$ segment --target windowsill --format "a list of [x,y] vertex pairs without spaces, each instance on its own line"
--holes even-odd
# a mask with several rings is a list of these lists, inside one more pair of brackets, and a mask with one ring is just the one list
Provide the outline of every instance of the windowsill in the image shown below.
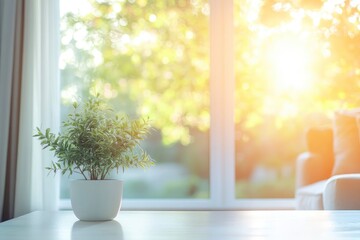
[[[129,199],[123,199],[121,209],[124,210],[295,210],[295,199],[249,199],[235,200],[232,202],[225,205],[213,204],[215,203],[209,200],[189,199],[160,200],[146,199],[139,200]],[[71,204],[70,199],[61,199],[59,209],[62,210],[67,210],[71,209]]]

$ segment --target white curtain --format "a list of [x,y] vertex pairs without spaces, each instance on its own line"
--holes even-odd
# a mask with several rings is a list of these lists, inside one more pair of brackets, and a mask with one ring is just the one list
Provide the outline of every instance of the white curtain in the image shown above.
[[60,105],[58,60],[59,50],[59,0],[26,0],[25,5],[24,48],[23,73],[21,98],[19,142],[16,181],[15,204],[15,217],[28,213],[35,210],[54,210],[58,209],[59,197],[59,176],[54,176],[54,174],[49,174],[45,168],[53,158],[52,153],[47,152],[42,150],[38,140],[32,137],[37,126],[43,129],[50,128],[56,133],[59,131]]
[[16,13],[16,1],[6,1],[0,0],[0,117],[0,134],[1,132],[0,141],[0,220],[2,222],[3,210],[6,206],[11,213],[12,207],[7,205],[5,199],[6,192],[9,191],[6,186],[7,177],[8,159],[9,135],[10,131],[11,99],[13,75],[14,50],[16,19],[15,20]]

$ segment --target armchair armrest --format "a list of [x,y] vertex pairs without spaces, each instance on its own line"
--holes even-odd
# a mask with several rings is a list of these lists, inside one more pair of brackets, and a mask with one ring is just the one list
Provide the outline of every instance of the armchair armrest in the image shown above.
[[317,153],[305,152],[300,154],[296,161],[296,189],[323,180],[328,179],[331,175],[332,170],[333,166],[333,162],[330,156],[327,156],[323,154]]
[[360,210],[360,174],[344,174],[342,175],[338,175],[331,177],[327,182],[323,194],[323,205],[325,210]]

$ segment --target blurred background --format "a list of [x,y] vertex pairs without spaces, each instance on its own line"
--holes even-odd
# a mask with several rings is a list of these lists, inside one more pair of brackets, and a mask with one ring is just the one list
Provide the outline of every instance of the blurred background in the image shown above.
[[[154,130],[142,145],[158,163],[149,170],[127,169],[121,176],[125,181],[124,198],[209,198],[209,167],[210,151],[209,147],[210,111],[209,65],[210,59],[210,11],[209,2],[202,0],[61,0],[61,54],[60,59],[61,81],[61,117],[65,118],[71,108],[71,102],[100,92],[118,112],[126,113],[131,117],[148,116],[151,120]],[[234,96],[235,166],[235,194],[237,198],[294,198],[295,162],[297,155],[305,150],[304,133],[308,127],[331,123],[332,113],[337,109],[357,107],[359,103],[360,69],[359,59],[360,49],[360,1],[352,0],[305,1],[241,0],[234,1],[235,69],[235,83]],[[61,198],[69,198],[67,182],[69,178],[65,174],[61,184]]]

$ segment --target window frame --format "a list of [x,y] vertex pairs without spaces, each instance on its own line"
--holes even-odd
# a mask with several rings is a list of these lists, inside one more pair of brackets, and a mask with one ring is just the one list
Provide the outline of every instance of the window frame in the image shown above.
[[[227,210],[236,209],[240,210],[279,209],[283,210],[294,209],[295,203],[295,199],[237,199],[235,196],[235,145],[234,98],[235,78],[234,61],[235,63],[234,48],[234,7],[233,0],[209,0],[210,10],[209,28],[210,46],[210,79],[209,83],[210,87],[210,143],[209,147],[210,151],[209,178],[209,199],[122,199],[122,210]],[[63,210],[67,209],[71,209],[70,199],[61,199],[59,208]]]

